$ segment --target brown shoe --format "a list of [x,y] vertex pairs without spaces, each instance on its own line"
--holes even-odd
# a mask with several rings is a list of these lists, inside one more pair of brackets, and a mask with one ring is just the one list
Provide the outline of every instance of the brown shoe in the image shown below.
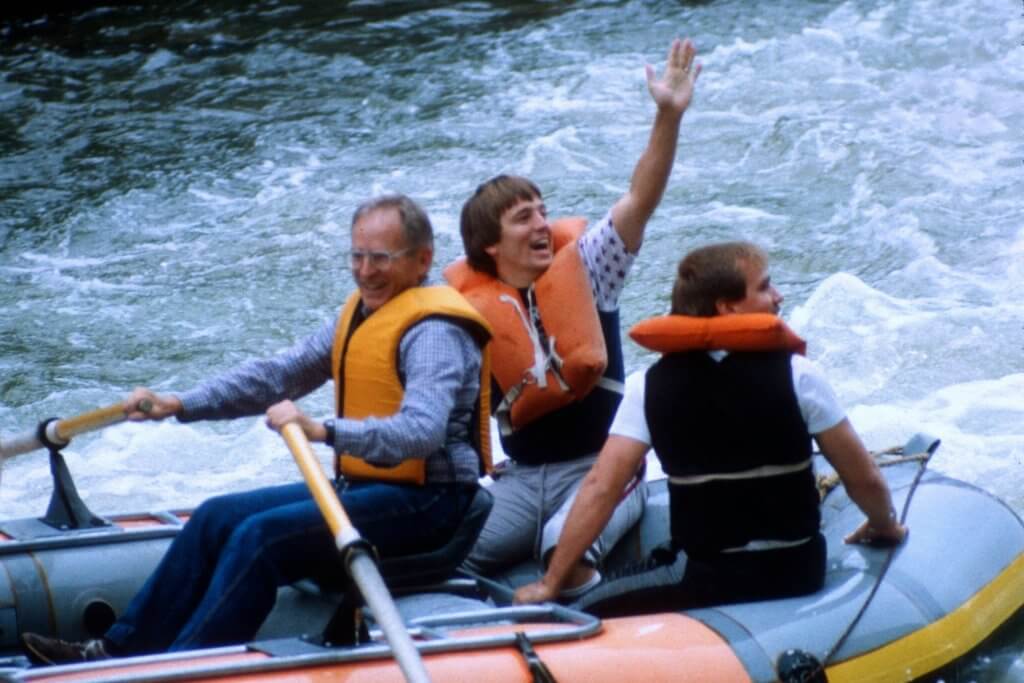
[[22,634],[21,639],[30,660],[37,664],[50,665],[101,660],[110,658],[102,639],[94,639],[78,642],[71,642],[27,632]]

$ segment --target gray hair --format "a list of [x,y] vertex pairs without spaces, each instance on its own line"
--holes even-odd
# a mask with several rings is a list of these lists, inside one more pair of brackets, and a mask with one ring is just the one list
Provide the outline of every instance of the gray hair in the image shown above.
[[354,228],[355,224],[364,216],[378,210],[392,208],[398,211],[403,229],[407,247],[413,249],[433,248],[433,231],[431,223],[424,209],[412,199],[405,195],[396,193],[383,195],[368,200],[359,205],[353,215],[351,226]]

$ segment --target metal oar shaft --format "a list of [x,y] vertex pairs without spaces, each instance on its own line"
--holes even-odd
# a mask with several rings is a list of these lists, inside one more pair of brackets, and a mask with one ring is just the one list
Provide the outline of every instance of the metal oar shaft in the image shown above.
[[[117,403],[72,417],[51,422],[46,427],[46,436],[52,443],[65,444],[74,436],[124,421],[127,417],[123,403]],[[6,458],[45,447],[36,431],[31,431],[0,442],[0,458]],[[148,406],[139,405],[142,412],[148,412]]]
[[0,461],[7,458],[32,451],[37,449],[43,447],[35,432],[28,432],[6,439],[0,439]]
[[[416,648],[373,560],[359,545],[354,545],[349,554],[348,569],[352,578],[381,628],[406,679],[411,683],[431,683],[419,652]],[[340,550],[348,548],[361,537],[350,521],[299,425],[292,423],[283,427],[282,434],[317,504],[325,518]]]
[[373,612],[373,617],[382,630],[407,681],[411,683],[429,683],[430,679],[421,658],[420,654],[408,633],[406,626],[395,605],[372,557],[360,549],[350,555],[348,567],[350,574],[362,593],[364,600]]

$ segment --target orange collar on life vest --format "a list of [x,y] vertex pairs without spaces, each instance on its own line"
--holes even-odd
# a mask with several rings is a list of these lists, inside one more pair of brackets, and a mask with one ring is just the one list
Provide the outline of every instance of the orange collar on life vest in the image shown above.
[[700,350],[753,351],[776,351],[785,350],[806,355],[806,342],[790,329],[780,317],[767,313],[745,313],[705,317],[670,315],[651,318],[637,324],[628,332],[631,338],[645,348],[663,353],[668,353]]

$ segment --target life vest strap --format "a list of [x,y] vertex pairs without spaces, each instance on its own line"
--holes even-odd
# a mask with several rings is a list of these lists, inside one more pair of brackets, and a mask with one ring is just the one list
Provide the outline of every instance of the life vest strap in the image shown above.
[[514,386],[509,389],[504,395],[501,401],[495,410],[494,414],[502,436],[508,436],[512,434],[513,430],[511,422],[511,409],[512,405],[521,395],[525,387],[528,383],[526,377]]
[[[531,319],[525,312],[517,299],[507,294],[500,294],[497,300],[512,306],[525,329],[533,347],[534,365],[526,369],[521,379],[507,391],[495,411],[495,416],[502,435],[507,436],[512,435],[511,410],[513,405],[522,395],[527,385],[534,383],[541,389],[547,388],[548,384],[547,375],[549,370],[563,392],[569,392],[571,387],[563,376],[562,369],[564,362],[557,350],[556,337],[544,338]],[[535,312],[531,304],[531,315]]]
[[792,540],[759,539],[753,540],[742,546],[727,548],[718,551],[722,553],[757,552],[762,551],[777,550],[799,546],[811,541],[813,537],[808,536],[800,539]]
[[810,458],[797,463],[784,465],[766,465],[738,472],[709,473],[709,474],[686,476],[669,476],[669,483],[679,485],[696,485],[714,481],[754,479],[795,473],[811,467],[812,461]]
[[615,394],[619,395],[623,395],[625,390],[625,383],[606,376],[603,376],[597,380],[596,386]]

